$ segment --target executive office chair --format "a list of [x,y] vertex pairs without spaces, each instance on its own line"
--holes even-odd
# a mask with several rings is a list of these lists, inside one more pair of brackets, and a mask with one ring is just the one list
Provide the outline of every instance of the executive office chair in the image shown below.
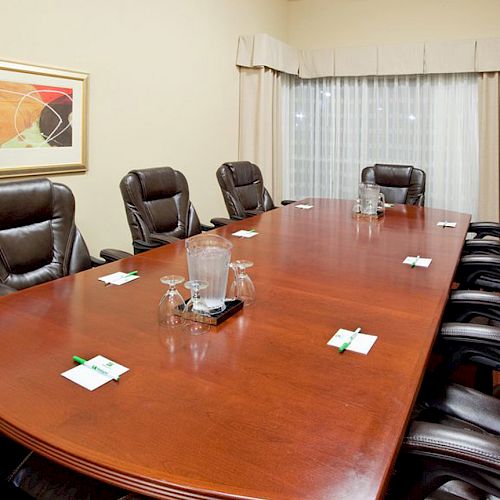
[[404,438],[389,491],[388,499],[425,499],[446,500],[473,499],[482,500],[491,495],[499,496],[500,490],[500,400],[463,386],[456,384],[437,385],[433,382],[424,384],[416,404],[409,427]]
[[436,375],[440,378],[448,378],[460,366],[466,364],[476,365],[474,387],[488,394],[493,394],[493,372],[500,369],[500,296],[496,293],[474,290],[454,290],[450,295],[444,314],[444,322],[437,337],[434,351],[440,355],[441,362],[434,370]]
[[462,256],[458,265],[454,280],[458,284],[458,288],[463,289],[470,289],[483,290],[495,292],[500,292],[500,256],[493,253],[474,252]]
[[207,230],[232,222],[228,219],[222,218],[211,219],[214,226],[203,226],[200,222],[197,214],[189,198],[189,188],[185,177],[181,172],[168,167],[159,167],[146,169],[130,171],[120,182],[120,189],[124,201],[127,218],[133,241],[134,253],[138,253],[199,234],[203,230]]
[[407,204],[409,205],[424,206],[425,196],[425,186],[426,176],[423,170],[411,166],[401,165],[376,164],[373,166],[365,167],[362,171],[361,178],[362,182],[374,183],[379,185],[387,203]]
[[[247,161],[226,162],[218,168],[216,174],[230,218],[238,220],[253,216],[276,208],[270,195],[264,185],[262,174],[258,166]],[[293,200],[284,200],[281,204],[286,205],[294,202]]]
[[[91,258],[82,236],[76,227],[74,218],[75,208],[75,201],[71,190],[63,184],[54,183],[47,179],[39,179],[4,183],[0,184],[0,295],[5,295],[19,290],[78,272],[104,262]],[[108,262],[131,255],[117,250],[103,250],[100,255]]]
[[474,239],[481,239],[487,236],[498,238],[500,238],[500,223],[496,222],[471,222],[469,226],[468,232],[474,234]]

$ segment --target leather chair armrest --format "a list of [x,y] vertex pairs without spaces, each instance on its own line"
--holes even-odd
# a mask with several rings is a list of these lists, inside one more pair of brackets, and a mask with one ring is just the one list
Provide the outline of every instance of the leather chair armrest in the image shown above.
[[435,347],[435,352],[441,354],[443,361],[434,370],[434,376],[440,378],[447,378],[460,365],[467,363],[474,363],[477,367],[475,381],[476,388],[488,393],[492,391],[492,370],[500,370],[500,328],[491,326],[471,323],[444,323],[439,333]]
[[500,255],[500,241],[496,240],[475,238],[475,239],[466,240],[463,247],[462,255],[469,255],[473,254],[480,255]]
[[294,203],[295,203],[296,200],[283,200],[282,199],[281,204],[284,206]]
[[466,255],[461,258],[457,271],[455,279],[458,282],[461,289],[484,289],[492,291],[500,291],[500,256],[494,255],[475,255]]
[[482,317],[491,320],[500,322],[500,295],[495,293],[477,290],[455,290],[450,294],[444,316],[445,322],[468,322],[478,317]]
[[469,224],[468,232],[476,234],[475,238],[482,238],[488,236],[500,237],[500,223],[496,222],[473,222]]
[[392,486],[391,498],[423,499],[428,498],[439,488],[452,479],[459,480],[461,485],[472,485],[482,493],[485,499],[490,496],[486,493],[497,496],[500,492],[499,474],[500,458],[500,442],[497,436],[430,422],[414,421],[409,427],[401,448],[395,476]]
[[216,227],[222,227],[231,223],[235,221],[233,220],[235,219],[225,218],[219,217],[221,218],[213,218],[209,221]]
[[235,215],[232,215],[230,218],[231,220],[236,221],[240,220],[244,220],[246,217],[239,216]]
[[475,346],[482,345],[489,346],[500,349],[500,328],[494,326],[471,323],[444,323],[441,328],[438,339],[440,340],[474,344]]
[[216,228],[216,226],[215,224],[211,225],[200,223],[201,229],[204,232],[212,230]]
[[498,437],[487,434],[473,432],[454,427],[433,423],[417,421],[411,424],[403,441],[402,452],[421,455],[461,466],[465,465],[471,471],[491,472],[497,479],[496,496],[500,493],[498,486],[500,463],[500,441]]
[[0,296],[4,296],[14,292],[17,292],[18,290],[12,287],[10,287],[4,284],[0,284]]
[[106,263],[115,261],[130,257],[133,255],[128,252],[122,251],[123,250],[113,249],[103,249],[100,253],[100,257],[104,259]]
[[471,388],[457,384],[451,383],[441,386],[434,383],[423,391],[418,404],[427,410],[436,411],[440,413],[469,423],[476,427],[491,433],[500,434],[500,400]]

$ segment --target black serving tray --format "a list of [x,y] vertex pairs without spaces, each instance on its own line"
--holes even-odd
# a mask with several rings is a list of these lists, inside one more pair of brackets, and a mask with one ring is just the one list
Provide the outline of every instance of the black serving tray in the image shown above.
[[194,312],[190,312],[178,311],[177,315],[189,320],[202,323],[213,325],[218,325],[225,321],[243,308],[243,301],[239,299],[233,300],[225,300],[226,308],[221,312],[216,314],[206,315],[201,314]]

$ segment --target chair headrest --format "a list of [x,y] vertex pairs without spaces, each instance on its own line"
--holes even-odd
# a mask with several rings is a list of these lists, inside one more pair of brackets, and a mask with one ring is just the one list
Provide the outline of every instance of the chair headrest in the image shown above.
[[134,170],[130,171],[131,174],[135,174],[138,178],[141,186],[144,201],[151,201],[157,199],[170,198],[178,193],[177,179],[176,177],[179,173],[169,167],[160,167],[156,168],[153,168],[141,170]]
[[29,225],[51,219],[53,215],[53,183],[48,179],[37,179],[0,184],[0,212],[2,216],[0,219],[0,229],[6,229]]
[[254,164],[250,162],[246,161],[241,161],[237,162],[225,163],[230,169],[233,175],[234,182],[236,187],[238,187],[252,184],[259,181],[262,181],[262,175],[259,168]]
[[375,178],[375,182],[380,185],[387,185],[395,187],[408,187],[410,183],[413,167],[404,165],[392,165],[374,164]]

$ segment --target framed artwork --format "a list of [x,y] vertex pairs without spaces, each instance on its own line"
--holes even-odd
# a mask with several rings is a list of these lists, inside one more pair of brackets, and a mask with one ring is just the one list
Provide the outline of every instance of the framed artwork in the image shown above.
[[8,177],[86,171],[86,98],[87,74],[4,61],[0,61],[0,177]]

